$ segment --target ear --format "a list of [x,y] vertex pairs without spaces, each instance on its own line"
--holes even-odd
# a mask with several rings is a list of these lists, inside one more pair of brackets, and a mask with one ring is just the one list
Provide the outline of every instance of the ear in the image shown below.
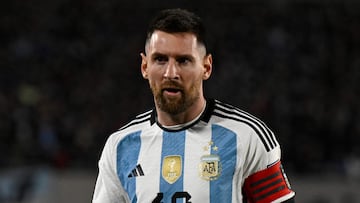
[[147,66],[147,62],[146,55],[144,53],[140,53],[142,60],[141,65],[141,69],[142,75],[144,79],[148,79]]
[[212,71],[212,56],[211,54],[207,54],[204,58],[204,63],[203,61],[204,65],[203,63],[204,69],[203,80],[206,80],[210,78]]

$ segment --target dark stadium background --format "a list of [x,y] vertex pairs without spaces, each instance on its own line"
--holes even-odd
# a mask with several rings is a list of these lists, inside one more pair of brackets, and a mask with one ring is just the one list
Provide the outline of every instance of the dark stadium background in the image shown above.
[[202,16],[208,29],[209,48],[214,57],[214,70],[211,79],[205,83],[205,91],[208,96],[234,104],[264,120],[276,134],[282,146],[284,165],[299,202],[315,203],[360,202],[358,191],[360,184],[360,27],[360,2],[353,0],[342,1],[300,0],[247,1],[225,0],[203,1],[173,1],[65,0],[37,0],[29,1],[14,0],[2,2],[0,6],[0,202],[90,202],[97,171],[97,161],[106,138],[135,115],[152,107],[152,98],[146,81],[142,79],[140,72],[140,53],[143,49],[146,27],[151,16],[161,8],[186,7]]

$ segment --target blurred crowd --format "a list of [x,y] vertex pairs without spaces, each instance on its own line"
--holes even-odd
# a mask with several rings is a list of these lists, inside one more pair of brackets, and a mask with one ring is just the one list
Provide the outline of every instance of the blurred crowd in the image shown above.
[[231,1],[216,1],[212,4],[184,2],[146,5],[136,1],[132,4],[111,0],[74,1],[66,0],[44,1],[16,1],[1,2],[0,13],[0,168],[6,168],[37,165],[46,165],[57,169],[82,168],[96,170],[98,158],[107,137],[137,114],[152,108],[152,97],[147,84],[140,76],[140,53],[143,49],[146,27],[150,17],[160,8],[179,6],[195,11],[203,18],[208,29],[209,47],[214,59],[214,74],[205,84],[205,91],[207,95],[236,105],[263,119],[276,134],[282,146],[284,163],[292,171],[298,174],[328,172],[360,177],[360,81],[360,4],[343,2],[327,4],[321,3],[261,3],[235,3]]

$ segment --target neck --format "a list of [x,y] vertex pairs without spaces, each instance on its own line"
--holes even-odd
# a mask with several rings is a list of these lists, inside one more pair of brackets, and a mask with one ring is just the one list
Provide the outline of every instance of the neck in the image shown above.
[[177,114],[170,114],[161,110],[158,108],[156,108],[158,121],[161,125],[168,126],[183,124],[191,121],[201,114],[201,113],[204,109],[206,105],[206,101],[205,98],[201,97],[190,107],[185,111],[181,113]]

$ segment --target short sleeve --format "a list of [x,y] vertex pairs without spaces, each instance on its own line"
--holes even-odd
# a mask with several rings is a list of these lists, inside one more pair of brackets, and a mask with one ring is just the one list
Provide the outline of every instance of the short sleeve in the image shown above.
[[281,152],[279,144],[268,150],[263,146],[263,142],[261,142],[255,134],[252,137],[249,147],[246,166],[247,166],[243,188],[244,194],[246,198],[249,203],[261,203],[278,202],[282,202],[291,198],[295,195],[291,188],[287,177],[281,164]]
[[92,202],[95,203],[117,203],[115,202],[122,203],[129,202],[126,193],[122,187],[116,172],[116,154],[115,152],[116,144],[114,136],[110,136],[106,143],[101,155],[100,159],[98,163],[99,171],[96,183]]
[[295,194],[291,189],[289,182],[280,161],[273,165],[261,171],[255,173],[250,176],[245,180],[244,187],[244,191],[247,199],[249,203],[262,203],[277,202],[281,202],[286,200],[292,198]]

